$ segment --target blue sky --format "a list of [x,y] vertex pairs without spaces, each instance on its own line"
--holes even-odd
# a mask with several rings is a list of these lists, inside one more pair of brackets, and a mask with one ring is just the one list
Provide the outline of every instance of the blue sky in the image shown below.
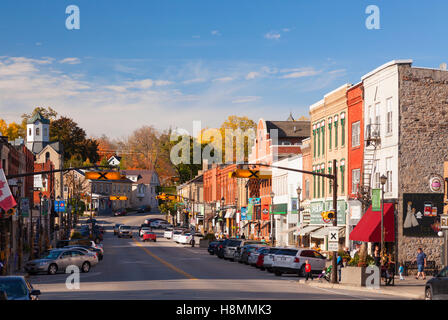
[[[435,67],[448,60],[446,39],[448,2],[407,0],[369,1],[358,0],[326,1],[284,0],[280,1],[252,0],[241,1],[225,0],[131,0],[127,1],[81,0],[64,1],[60,0],[1,0],[0,5],[0,116],[9,121],[18,120],[21,114],[37,106],[51,106],[64,115],[72,117],[92,135],[125,136],[141,125],[153,125],[159,128],[180,127],[191,130],[192,120],[201,120],[204,126],[218,126],[230,114],[246,115],[254,119],[285,120],[291,111],[295,117],[308,114],[308,106],[321,99],[323,95],[345,83],[358,83],[361,76],[389,60],[411,58],[416,66]],[[73,3],[80,8],[81,29],[69,31],[65,27],[65,8]],[[372,3],[381,9],[381,30],[369,30],[365,27],[366,7]]]

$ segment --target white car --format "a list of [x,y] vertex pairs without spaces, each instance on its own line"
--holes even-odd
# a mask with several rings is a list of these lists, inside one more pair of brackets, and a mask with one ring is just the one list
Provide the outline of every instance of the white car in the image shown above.
[[141,228],[139,234],[141,238],[146,231],[150,231],[152,230],[148,227],[145,227]]
[[273,248],[271,248],[267,254],[265,254],[263,262],[263,267],[269,272],[273,272],[272,267],[273,262],[275,254],[283,248],[275,247]]
[[162,227],[168,225],[168,223],[166,221],[162,220],[154,220],[156,221],[152,221],[150,224],[151,227],[159,229],[157,228],[164,228]]
[[173,232],[172,239],[173,241],[178,242],[179,238],[183,233],[183,231],[178,230],[174,230]]
[[277,252],[274,256],[272,268],[276,276],[280,276],[284,273],[292,274],[296,274],[300,276],[305,276],[305,261],[308,260],[310,264],[313,273],[321,273],[326,265],[326,258],[318,252],[314,250],[310,249],[303,248],[295,249],[291,248],[289,249],[282,249]]
[[193,240],[193,235],[190,233],[184,233],[186,234],[181,234],[178,238],[177,242],[181,244],[191,244],[192,238]]
[[169,239],[171,239],[173,235],[173,231],[172,229],[168,229],[166,230],[165,230],[164,234],[164,238]]
[[91,246],[102,251],[101,252],[103,255],[104,253],[103,245],[101,244],[96,244],[95,241],[91,241]]

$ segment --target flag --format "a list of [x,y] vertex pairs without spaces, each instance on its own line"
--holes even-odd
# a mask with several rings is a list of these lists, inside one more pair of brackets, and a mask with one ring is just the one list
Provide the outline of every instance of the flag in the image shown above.
[[17,204],[12,194],[10,189],[3,169],[0,169],[0,208],[1,208],[6,212],[17,205]]

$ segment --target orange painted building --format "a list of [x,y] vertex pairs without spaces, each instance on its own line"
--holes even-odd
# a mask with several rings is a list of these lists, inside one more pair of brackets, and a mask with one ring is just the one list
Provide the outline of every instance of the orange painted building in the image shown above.
[[358,185],[362,185],[363,163],[364,156],[363,152],[364,148],[363,101],[363,89],[362,82],[353,86],[347,90],[348,118],[348,173],[348,194],[349,199],[356,199]]

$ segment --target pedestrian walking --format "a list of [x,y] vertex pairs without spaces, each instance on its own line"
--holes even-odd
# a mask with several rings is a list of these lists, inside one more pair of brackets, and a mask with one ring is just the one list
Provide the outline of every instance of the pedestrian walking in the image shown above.
[[341,270],[343,267],[343,260],[341,256],[338,256],[337,261],[337,266],[338,276],[339,280],[337,281],[341,282]]
[[312,281],[313,279],[311,265],[310,265],[308,260],[306,260],[305,263],[305,281],[309,281],[308,280],[310,277]]
[[416,260],[418,269],[418,273],[417,274],[416,279],[420,279],[419,278],[421,274],[423,280],[427,279],[426,278],[424,270],[427,264],[427,257],[425,253],[423,252],[422,248],[418,248],[417,252],[417,256]]
[[375,246],[374,254],[373,256],[375,265],[378,267],[382,266],[381,265],[381,257],[380,253],[379,246]]
[[404,268],[403,263],[400,263],[399,272],[400,280],[404,280],[403,274],[404,272]]

